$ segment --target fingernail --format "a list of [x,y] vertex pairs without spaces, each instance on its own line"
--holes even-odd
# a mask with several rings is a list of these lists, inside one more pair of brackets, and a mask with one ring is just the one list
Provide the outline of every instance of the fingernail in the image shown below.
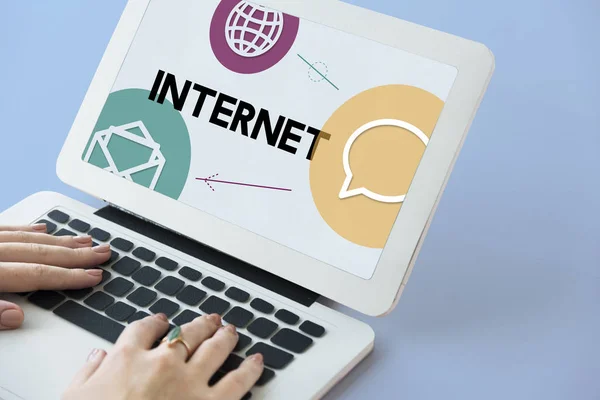
[[36,224],[32,225],[32,229],[35,231],[44,231],[44,233],[47,229],[47,228],[46,224],[42,223],[38,223],[40,224]]
[[87,273],[92,276],[97,277],[102,275],[103,274],[103,270],[99,269],[89,269],[91,270],[86,270]]
[[23,317],[22,313],[18,310],[10,309],[11,310],[6,310],[0,314],[0,326],[7,328],[14,329],[19,327],[23,321]]
[[206,317],[216,324],[220,326],[221,324],[221,316],[218,314],[211,314]]
[[234,325],[229,324],[223,329],[231,333],[237,335],[236,328]]
[[83,236],[79,236],[73,237],[73,240],[78,243],[83,244],[87,244],[92,241],[90,240],[92,239],[91,236],[87,235],[81,235]]
[[157,313],[159,314],[155,314],[155,318],[156,317],[159,319],[163,320],[164,322],[168,322],[168,316],[167,318],[166,314],[162,313]]
[[264,361],[262,354],[258,353],[255,354],[249,357],[251,360],[253,362],[257,364],[261,365],[265,362]]
[[87,358],[87,361],[91,361],[95,359],[99,353],[101,351],[98,349],[93,349],[90,353]]
[[93,251],[97,253],[108,253],[106,252],[110,251],[110,245],[106,244],[103,244],[95,247],[93,247]]

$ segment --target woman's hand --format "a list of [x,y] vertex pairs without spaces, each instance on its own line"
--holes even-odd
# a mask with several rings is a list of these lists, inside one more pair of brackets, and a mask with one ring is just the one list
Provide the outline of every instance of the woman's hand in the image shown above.
[[235,370],[229,373],[213,386],[209,386],[209,380],[224,362],[237,343],[238,336],[233,326],[221,327],[221,320],[219,315],[202,316],[181,327],[182,337],[190,346],[190,354],[183,343],[161,344],[152,350],[153,344],[166,334],[169,325],[166,316],[160,313],[135,322],[127,327],[109,354],[99,349],[91,352],[86,363],[74,379],[71,385],[64,395],[62,400],[105,400],[162,400],[166,399],[189,400],[239,400],[251,389],[263,372],[263,358],[259,353],[249,357]]
[[[103,245],[92,248],[92,238],[88,236],[71,237],[71,236],[58,237],[47,235],[45,223],[31,226],[15,227],[6,227],[0,226],[0,293],[7,292],[15,293],[42,290],[53,290],[80,289],[98,285],[102,278],[102,269],[84,269],[96,266],[110,259],[111,250],[109,245]],[[0,330],[13,329],[17,328],[22,324],[24,317],[22,309],[15,304],[0,300]]]

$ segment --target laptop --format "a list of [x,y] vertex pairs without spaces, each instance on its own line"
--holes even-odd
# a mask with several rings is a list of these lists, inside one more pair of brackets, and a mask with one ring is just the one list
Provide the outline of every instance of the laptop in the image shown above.
[[56,193],[39,192],[0,214],[0,225],[45,222],[53,235],[90,234],[96,244],[111,243],[112,253],[99,286],[84,290],[0,295],[22,306],[27,318],[21,330],[0,333],[0,399],[58,399],[92,348],[109,349],[129,323],[152,313],[164,312],[173,325],[181,325],[202,314],[220,313],[225,323],[237,325],[241,339],[215,381],[246,357],[259,351],[265,358],[265,372],[245,399],[319,399],[373,350],[376,341],[371,327],[334,309],[338,303],[370,316],[384,316],[394,308],[405,286],[450,173],[493,72],[494,58],[488,49],[480,44],[334,0],[264,1],[260,5],[246,0],[129,0],[91,84],[56,164],[60,180],[105,202],[100,210]]

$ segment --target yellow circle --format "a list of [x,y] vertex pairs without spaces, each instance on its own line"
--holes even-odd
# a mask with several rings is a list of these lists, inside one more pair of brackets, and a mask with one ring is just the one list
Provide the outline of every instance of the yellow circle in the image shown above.
[[[328,225],[341,236],[356,244],[371,248],[383,248],[402,205],[400,202],[388,203],[361,194],[341,199],[340,194],[347,177],[344,167],[343,153],[349,138],[360,128],[373,121],[388,119],[402,121],[413,125],[430,138],[445,103],[431,93],[416,87],[401,85],[387,85],[365,91],[352,98],[336,110],[321,130],[331,135],[330,139],[320,141],[311,162],[310,171],[310,182],[313,199],[319,212]],[[348,190],[364,188],[371,192],[387,198],[393,198],[407,193],[426,147],[423,141],[412,132],[396,126],[380,126],[370,129],[358,137],[351,147],[347,163],[352,173],[352,180]]]

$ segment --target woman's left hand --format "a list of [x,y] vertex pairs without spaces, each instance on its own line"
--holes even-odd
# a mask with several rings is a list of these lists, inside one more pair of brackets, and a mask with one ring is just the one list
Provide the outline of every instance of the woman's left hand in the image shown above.
[[[46,224],[38,224],[33,226],[13,227],[6,227],[0,226],[0,293],[14,293],[41,290],[55,290],[80,289],[94,286],[100,283],[103,271],[99,269],[85,269],[101,264],[110,258],[111,251],[109,245],[102,245],[92,248],[92,238],[88,236],[69,236],[57,237],[46,234]],[[23,310],[17,305],[0,299],[0,330],[15,329],[21,325],[24,319]]]

